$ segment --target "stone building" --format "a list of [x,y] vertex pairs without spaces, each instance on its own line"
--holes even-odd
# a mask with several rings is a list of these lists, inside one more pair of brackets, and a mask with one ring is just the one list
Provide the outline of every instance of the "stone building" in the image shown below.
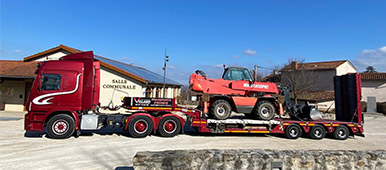
[[342,60],[340,61],[315,62],[309,63],[298,63],[295,61],[280,70],[281,74],[281,83],[285,84],[289,84],[287,77],[289,77],[289,75],[294,69],[301,70],[306,73],[313,85],[309,91],[334,91],[333,81],[333,77],[342,75],[350,73],[356,73],[357,71],[356,67],[348,60]]
[[377,102],[386,102],[386,73],[359,73],[361,74],[362,86],[362,101],[366,101],[367,103],[367,97],[375,97]]
[[[100,100],[101,106],[114,105],[114,106],[122,104],[120,100],[122,96],[141,97],[158,97],[175,98],[180,95],[181,88],[182,84],[167,78],[165,81],[165,96],[163,96],[163,76],[147,69],[118,61],[113,60],[100,56],[94,54],[94,57],[100,61],[101,69]],[[76,49],[63,45],[58,46],[30,56],[25,57],[23,61],[0,61],[0,65],[9,65],[9,63],[13,63],[18,70],[18,71],[11,67],[0,67],[0,87],[1,91],[0,96],[0,106],[4,105],[3,109],[19,111],[24,109],[24,104],[26,100],[35,75],[34,71],[38,62],[50,60],[57,60],[61,57],[70,54],[81,52],[81,50]]]
[[[312,104],[316,104],[320,110],[332,110],[335,108],[334,101],[334,88],[333,77],[343,75],[350,73],[356,73],[357,71],[356,67],[348,60],[343,60],[339,61],[316,62],[308,63],[301,63],[293,62],[280,70],[280,78],[276,78],[278,80],[283,84],[291,84],[291,80],[289,80],[291,76],[305,76],[294,83],[304,84],[304,81],[310,82],[309,84],[305,84],[308,87],[305,87],[306,90],[298,94],[298,101],[301,103],[308,102]],[[294,70],[298,71],[297,73],[302,75],[295,75],[291,74]],[[269,80],[275,78],[271,75],[264,79]]]

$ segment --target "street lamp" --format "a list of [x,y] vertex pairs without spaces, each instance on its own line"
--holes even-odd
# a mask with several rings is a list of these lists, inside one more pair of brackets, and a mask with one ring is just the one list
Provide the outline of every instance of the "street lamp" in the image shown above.
[[166,55],[166,49],[165,51],[164,65],[163,70],[164,70],[163,83],[163,98],[165,98],[165,85],[166,71],[167,64],[169,61],[169,56]]

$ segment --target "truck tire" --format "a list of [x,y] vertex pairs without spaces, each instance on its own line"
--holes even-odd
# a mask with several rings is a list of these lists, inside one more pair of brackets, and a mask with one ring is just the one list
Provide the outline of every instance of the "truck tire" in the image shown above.
[[276,114],[274,105],[271,102],[264,100],[260,101],[259,101],[254,108],[253,114],[255,114],[258,119],[265,120],[269,120],[273,119]]
[[292,124],[288,126],[285,130],[285,134],[287,138],[291,139],[295,139],[299,138],[302,134],[302,130],[300,126],[296,124]]
[[167,116],[163,118],[162,118],[159,124],[158,129],[159,132],[162,137],[173,137],[178,134],[181,130],[181,126],[182,126],[180,121],[177,117],[171,116]]
[[75,122],[73,118],[69,115],[65,114],[58,114],[49,119],[49,120],[46,127],[48,137],[55,139],[61,139],[68,138],[75,133]]
[[335,139],[342,140],[344,140],[348,138],[349,137],[349,133],[350,133],[348,128],[346,126],[340,125],[335,129],[335,130],[333,135]]
[[320,125],[314,125],[309,132],[310,137],[313,139],[319,140],[324,138],[326,134],[326,131],[324,127]]
[[214,102],[211,107],[211,113],[213,117],[217,119],[222,120],[229,118],[231,114],[231,105],[225,100],[221,100],[221,99]]
[[141,115],[140,116],[136,116],[130,120],[128,127],[128,130],[130,135],[135,138],[142,138],[148,136],[152,131],[154,126],[152,121],[150,117]]

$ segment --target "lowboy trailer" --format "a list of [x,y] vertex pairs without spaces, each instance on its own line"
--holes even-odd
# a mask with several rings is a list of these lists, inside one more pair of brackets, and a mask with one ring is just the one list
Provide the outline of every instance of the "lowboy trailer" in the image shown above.
[[[201,110],[181,107],[175,104],[175,99],[167,98],[124,97],[122,107],[133,113],[129,114],[104,114],[99,112],[100,65],[98,60],[94,59],[92,51],[66,55],[57,61],[48,61],[41,63],[36,71],[37,75],[31,90],[29,98],[26,104],[28,112],[25,116],[25,131],[31,131],[46,132],[49,137],[58,139],[67,138],[73,135],[79,136],[82,130],[97,130],[103,127],[123,129],[135,138],[144,137],[156,133],[164,137],[171,137],[184,132],[184,127],[186,123],[200,133],[252,133],[283,134],[291,139],[296,139],[306,132],[312,139],[322,139],[327,134],[332,134],[334,138],[342,140],[355,135],[363,136],[363,119],[360,104],[360,74],[354,74],[334,77],[335,90],[336,120],[312,120],[303,116],[297,120],[281,118],[275,118],[271,120],[259,120],[240,118],[231,118],[223,120],[211,119]],[[175,113],[179,112],[186,116],[186,120]],[[297,108],[293,106],[288,108]]]

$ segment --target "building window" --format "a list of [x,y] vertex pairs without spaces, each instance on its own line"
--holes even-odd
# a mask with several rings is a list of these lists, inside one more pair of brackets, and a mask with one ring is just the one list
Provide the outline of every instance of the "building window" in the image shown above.
[[61,79],[63,77],[59,74],[43,74],[41,81],[41,90],[58,90],[60,89]]

